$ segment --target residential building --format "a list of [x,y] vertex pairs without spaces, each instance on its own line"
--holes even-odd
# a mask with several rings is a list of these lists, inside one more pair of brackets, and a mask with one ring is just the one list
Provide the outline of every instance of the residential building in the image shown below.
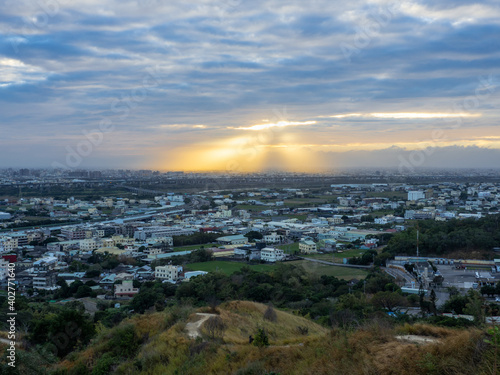
[[70,240],[78,240],[85,239],[86,237],[86,230],[82,228],[78,227],[63,227],[61,230],[61,235],[67,239]]
[[426,196],[425,192],[421,191],[409,191],[408,194],[408,200],[411,201],[416,201],[420,199],[425,199],[426,197]]
[[277,232],[274,232],[270,234],[264,236],[264,240],[266,244],[278,244],[283,242],[284,240],[284,236],[277,234]]
[[133,280],[124,280],[123,279],[122,284],[115,284],[115,290],[114,294],[116,298],[124,298],[128,297],[131,298],[135,296],[135,295],[139,293],[139,288],[134,288],[133,285]]
[[299,242],[299,248],[300,252],[308,254],[309,253],[313,253],[317,252],[317,250],[316,243],[313,241],[309,239],[304,239]]
[[42,271],[44,272],[40,272],[33,275],[33,288],[36,289],[46,289],[48,290],[57,288],[56,285],[56,273],[54,272]]
[[283,260],[285,257],[284,251],[282,249],[272,248],[270,247],[266,247],[261,250],[261,259],[268,262],[274,262]]
[[159,266],[155,267],[155,277],[156,279],[165,280],[169,280],[176,281],[179,277],[179,266],[167,265],[165,266]]
[[80,250],[85,251],[92,251],[97,249],[100,247],[98,241],[94,238],[90,238],[88,239],[80,240],[79,247],[80,245]]

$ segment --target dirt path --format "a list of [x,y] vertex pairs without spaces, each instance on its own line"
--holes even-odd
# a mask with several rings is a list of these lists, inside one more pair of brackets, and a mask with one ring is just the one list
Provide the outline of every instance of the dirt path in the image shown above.
[[405,341],[418,344],[423,344],[436,343],[440,341],[437,339],[424,336],[412,335],[402,335],[400,336],[396,336],[396,340],[397,339],[401,341]]
[[201,337],[200,330],[201,327],[203,323],[211,317],[213,316],[217,316],[216,314],[202,313],[196,313],[196,315],[201,317],[201,319],[195,322],[193,322],[187,323],[185,328],[187,331],[189,337],[193,339],[196,339],[197,337]]

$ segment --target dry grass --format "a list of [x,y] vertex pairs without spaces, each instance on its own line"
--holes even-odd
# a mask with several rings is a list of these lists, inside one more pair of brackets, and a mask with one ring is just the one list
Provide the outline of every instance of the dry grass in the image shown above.
[[405,325],[397,328],[396,333],[404,335],[412,335],[427,336],[437,338],[445,338],[456,334],[457,330],[452,329],[448,328],[434,326],[427,324],[417,324],[411,325],[406,323]]
[[[240,344],[248,343],[248,339],[250,335],[254,335],[258,328],[264,328],[268,334],[271,345],[281,345],[294,344],[307,341],[313,338],[323,336],[328,333],[328,329],[304,318],[283,311],[275,310],[276,314],[276,321],[271,321],[264,319],[264,314],[268,306],[263,304],[245,301],[233,301],[219,306],[220,316],[228,328],[225,333],[224,338],[225,342],[229,343]],[[308,331],[307,336],[299,333],[298,327],[306,327]]]
[[[384,320],[374,320],[353,331],[337,329],[329,330],[306,319],[283,311],[275,310],[277,318],[275,322],[263,319],[267,305],[244,301],[233,301],[218,306],[219,315],[228,327],[224,336],[225,343],[187,339],[184,329],[191,310],[158,313],[136,316],[120,324],[133,324],[135,334],[144,339],[134,358],[124,359],[114,373],[127,374],[163,375],[174,374],[227,375],[262,374],[273,372],[290,375],[319,375],[323,374],[344,375],[379,375],[479,374],[492,374],[492,348],[484,342],[484,332],[476,329],[450,329],[423,324],[407,325],[393,328]],[[57,367],[71,369],[80,361],[91,368],[106,349],[115,329],[103,330],[90,346],[83,351],[69,357]],[[248,343],[248,336],[254,334],[258,326],[266,329],[270,337],[271,347],[259,348]],[[416,344],[398,341],[395,335],[415,335],[438,338],[440,342],[421,344]],[[170,314],[185,316],[172,326]],[[308,335],[300,335],[297,331],[298,326],[307,327]]]

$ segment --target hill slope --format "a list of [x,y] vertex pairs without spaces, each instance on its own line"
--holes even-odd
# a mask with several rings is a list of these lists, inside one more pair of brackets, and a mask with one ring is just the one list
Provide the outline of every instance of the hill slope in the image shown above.
[[[284,311],[275,310],[275,321],[264,320],[267,305],[245,301],[233,301],[218,306],[215,315],[219,316],[226,327],[222,340],[210,339],[204,334],[208,319],[214,315],[206,308],[196,310],[185,306],[175,306],[164,311],[135,316],[110,329],[99,326],[97,335],[87,347],[78,352],[71,353],[62,362],[48,366],[46,374],[63,375],[140,374],[150,375],[187,374],[234,374],[238,375],[297,374],[485,374],[492,373],[494,352],[492,346],[484,341],[484,332],[476,329],[460,330],[442,328],[426,325],[407,325],[393,328],[384,317],[377,318],[367,325],[353,329],[328,329],[309,320]],[[264,328],[268,333],[270,346],[261,348],[248,343],[248,335],[255,335],[257,328]],[[410,340],[398,341],[398,336],[409,334],[432,338],[415,343]],[[202,336],[195,339],[190,338],[186,326],[190,323]],[[21,372],[25,374],[38,374],[43,372]]]

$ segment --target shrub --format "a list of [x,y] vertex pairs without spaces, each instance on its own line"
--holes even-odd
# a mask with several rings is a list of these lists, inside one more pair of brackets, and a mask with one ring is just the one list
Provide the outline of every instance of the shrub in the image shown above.
[[118,327],[112,332],[112,336],[109,342],[109,347],[117,356],[130,357],[132,358],[139,346],[139,341],[135,334],[134,326],[130,324]]
[[111,372],[111,368],[114,364],[115,363],[115,359],[113,357],[110,353],[105,353],[97,362],[93,369],[92,374],[93,375],[106,375],[110,373]]
[[266,347],[270,345],[268,336],[264,329],[259,328],[255,336],[254,335],[253,345],[260,347]]
[[277,322],[277,315],[274,309],[271,304],[270,304],[265,311],[263,317],[264,319],[269,321],[272,322]]

